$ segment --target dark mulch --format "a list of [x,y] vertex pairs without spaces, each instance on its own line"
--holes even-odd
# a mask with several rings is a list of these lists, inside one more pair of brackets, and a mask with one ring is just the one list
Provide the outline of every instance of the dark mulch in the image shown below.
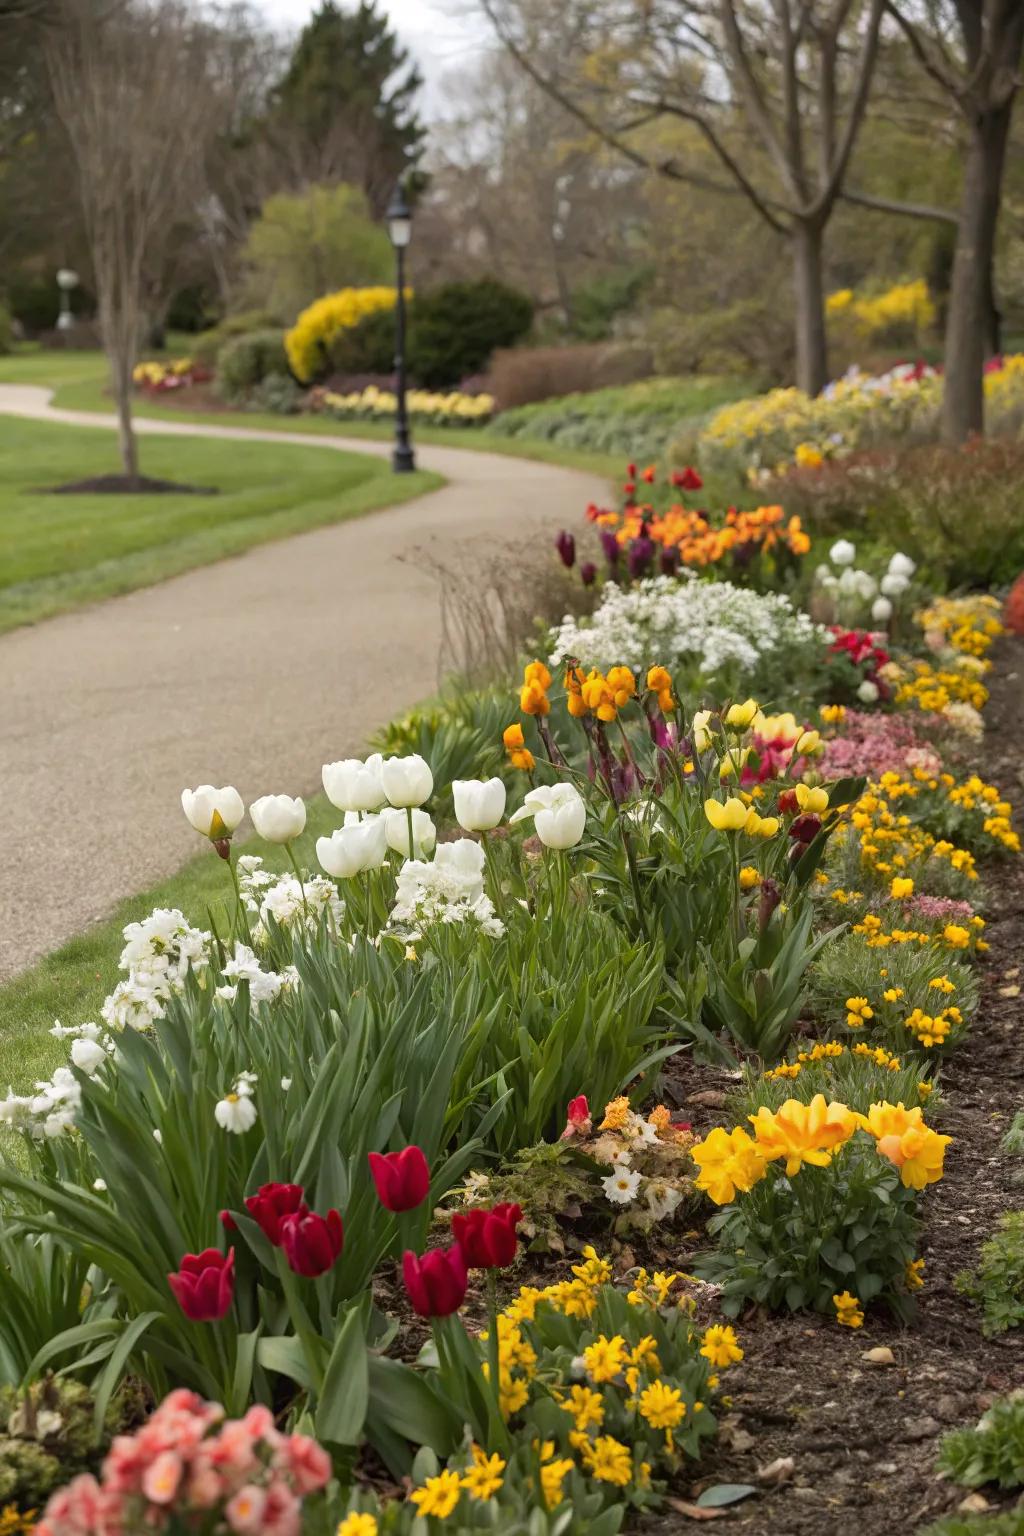
[[120,474],[110,474],[85,479],[53,487],[44,488],[44,494],[119,494],[144,495],[167,494],[219,495],[219,488],[198,486],[145,476],[131,476]]

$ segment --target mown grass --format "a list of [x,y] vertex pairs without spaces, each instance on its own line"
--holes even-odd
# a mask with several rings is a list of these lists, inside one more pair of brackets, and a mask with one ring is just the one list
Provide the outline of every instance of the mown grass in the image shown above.
[[328,449],[257,443],[248,445],[204,439],[141,439],[141,468],[146,475],[214,489],[216,494],[49,494],[48,488],[117,471],[117,448],[112,432],[0,416],[0,633],[103,598],[149,585],[271,540],[352,518],[423,493],[444,483],[439,476],[424,472],[396,478],[385,460]]

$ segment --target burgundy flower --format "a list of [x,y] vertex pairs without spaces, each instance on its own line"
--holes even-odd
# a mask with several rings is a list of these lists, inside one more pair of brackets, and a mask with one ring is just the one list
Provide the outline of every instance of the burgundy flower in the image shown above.
[[655,553],[655,542],[645,535],[641,535],[630,542],[627,558],[627,562],[630,575],[635,579],[645,574],[650,565]]
[[332,1208],[325,1217],[312,1212],[297,1213],[283,1217],[280,1224],[280,1243],[290,1268],[296,1273],[307,1278],[314,1278],[326,1272],[334,1265],[343,1248],[343,1228],[339,1212]]
[[467,1263],[461,1248],[457,1243],[446,1249],[434,1249],[419,1258],[409,1250],[403,1255],[403,1278],[407,1293],[415,1311],[422,1317],[429,1318],[448,1316],[457,1311],[465,1298],[467,1283]]
[[281,1246],[281,1223],[283,1218],[294,1215],[305,1215],[308,1209],[303,1200],[304,1191],[300,1185],[273,1182],[261,1185],[256,1195],[245,1198],[246,1208],[273,1246]]
[[600,534],[600,540],[604,554],[609,565],[613,569],[617,568],[620,557],[620,546],[613,532],[608,529],[601,529]]
[[567,569],[571,569],[575,563],[576,555],[576,549],[574,535],[563,529],[559,533],[554,541],[560,560]]
[[669,576],[675,575],[679,566],[679,552],[676,546],[662,546],[659,555],[659,563],[662,574]]
[[469,1268],[501,1268],[511,1263],[515,1256],[517,1247],[516,1228],[523,1215],[519,1205],[504,1202],[489,1209],[474,1208],[465,1213],[456,1213],[452,1219],[452,1230],[457,1243],[464,1253]]
[[580,577],[583,585],[588,587],[594,584],[597,574],[597,567],[593,562],[588,561],[581,564],[580,569]]
[[690,466],[686,466],[682,471],[673,471],[670,477],[670,483],[675,487],[686,490],[700,490],[703,485],[702,477]]
[[821,818],[817,814],[810,813],[799,816],[794,820],[789,829],[789,835],[795,842],[808,845],[814,841],[822,826]]
[[181,1261],[180,1270],[167,1276],[169,1286],[185,1315],[192,1321],[213,1321],[224,1317],[232,1303],[234,1287],[234,1249],[230,1248],[226,1256],[210,1247],[199,1254],[185,1254]]
[[371,1152],[368,1157],[377,1193],[382,1205],[388,1210],[395,1213],[412,1210],[420,1206],[427,1197],[430,1183],[430,1169],[421,1147],[411,1145],[398,1152],[383,1154]]

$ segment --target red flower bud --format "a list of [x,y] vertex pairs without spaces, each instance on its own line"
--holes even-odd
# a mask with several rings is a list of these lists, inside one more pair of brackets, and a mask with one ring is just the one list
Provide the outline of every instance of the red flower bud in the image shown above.
[[643,470],[641,478],[645,483],[650,484],[654,483],[656,478],[656,465],[649,465]]
[[403,1277],[407,1293],[415,1310],[421,1317],[430,1318],[447,1316],[457,1311],[465,1298],[467,1283],[466,1259],[458,1243],[447,1248],[431,1250],[420,1258],[410,1251],[406,1251],[403,1257]]
[[237,1231],[237,1224],[230,1210],[224,1209],[219,1212],[219,1219],[225,1231]]
[[516,1228],[523,1215],[519,1204],[501,1203],[490,1209],[478,1208],[454,1215],[452,1219],[452,1230],[470,1268],[498,1268],[508,1266],[515,1257],[517,1245]]
[[592,1122],[587,1097],[582,1094],[571,1100],[567,1108],[567,1123],[561,1139],[569,1139],[575,1135],[589,1135],[592,1128]]
[[779,794],[778,801],[778,809],[781,814],[794,814],[798,808],[798,803],[795,791],[794,789],[786,789]]
[[426,1157],[420,1147],[412,1145],[400,1151],[386,1154],[372,1152],[367,1155],[380,1203],[388,1210],[396,1213],[417,1209],[428,1196],[430,1182],[430,1172]]
[[257,1194],[245,1200],[246,1209],[260,1227],[267,1239],[275,1246],[281,1246],[281,1222],[284,1217],[294,1215],[305,1215],[308,1209],[303,1200],[303,1189],[300,1185],[271,1182],[260,1186]]
[[168,1283],[183,1312],[192,1321],[210,1321],[223,1318],[231,1306],[234,1288],[234,1248],[229,1249],[227,1256],[210,1247],[199,1254],[184,1254],[179,1272],[167,1274]]
[[280,1224],[280,1243],[290,1268],[296,1273],[307,1278],[314,1278],[330,1270],[341,1253],[343,1244],[343,1231],[341,1217],[337,1210],[333,1209],[324,1217],[312,1212],[297,1213],[282,1217]]
[[811,813],[798,816],[789,829],[789,835],[794,841],[807,845],[813,842],[822,826],[821,816]]

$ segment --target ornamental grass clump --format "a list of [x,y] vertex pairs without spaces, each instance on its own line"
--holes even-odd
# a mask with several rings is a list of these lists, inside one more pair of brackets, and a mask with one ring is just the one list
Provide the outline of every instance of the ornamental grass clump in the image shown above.
[[940,1472],[959,1485],[976,1489],[991,1483],[1002,1489],[1012,1489],[1024,1486],[1024,1392],[1018,1392],[994,1402],[985,1412],[975,1427],[957,1430],[945,1436],[941,1444],[938,1463]]
[[858,1327],[852,1316],[875,1300],[905,1320],[912,1316],[920,1272],[915,1266],[919,1225],[916,1193],[942,1177],[945,1147],[951,1140],[926,1125],[920,1108],[878,1101],[864,1115],[817,1093],[808,1104],[790,1097],[774,1110],[765,1105],[747,1117],[751,1128],[715,1129],[691,1153],[700,1170],[696,1183],[722,1211],[707,1224],[718,1239],[717,1250],[700,1258],[695,1272],[722,1285],[724,1314],[735,1317],[749,1301],[794,1311],[808,1307]]

